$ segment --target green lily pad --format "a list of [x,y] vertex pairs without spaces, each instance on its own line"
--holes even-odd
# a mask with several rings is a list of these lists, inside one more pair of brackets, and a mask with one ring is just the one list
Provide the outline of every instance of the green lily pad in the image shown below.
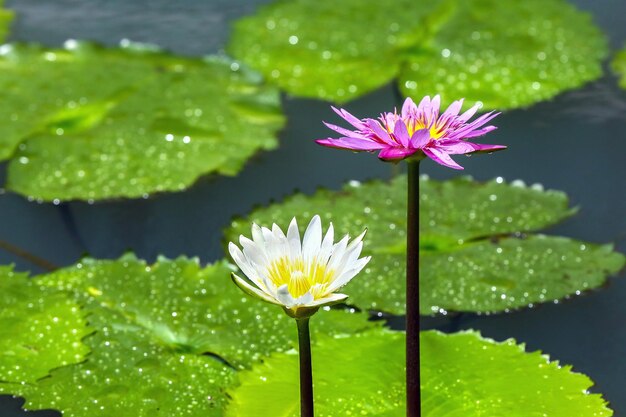
[[5,40],[10,28],[10,25],[14,17],[14,12],[3,8],[4,4],[4,0],[0,0],[0,42]]
[[[209,353],[218,355],[236,368],[246,367],[259,358],[272,352],[292,349],[296,340],[296,324],[279,307],[261,302],[246,295],[232,283],[230,277],[233,267],[224,261],[202,268],[195,259],[180,258],[176,260],[161,259],[153,265],[149,265],[130,254],[116,261],[86,260],[72,268],[64,269],[40,278],[40,283],[59,290],[70,290],[88,312],[94,307],[105,308],[125,317],[134,327],[148,333],[155,343],[176,351],[199,355]],[[333,310],[320,312],[315,317],[317,331],[332,334],[344,334],[366,329],[375,325],[366,321],[366,314]]]
[[28,274],[14,272],[12,267],[2,266],[0,270],[0,381],[7,383],[26,384],[47,376],[52,369],[81,362],[90,351],[80,340],[92,331],[87,327],[83,312],[75,302],[62,293],[49,294],[29,279]]
[[356,0],[279,0],[258,10],[256,15],[243,18],[236,23],[228,49],[233,55],[260,71],[269,79],[293,95],[345,102],[375,89],[397,77],[402,93],[418,99],[427,94],[442,94],[447,102],[465,96],[469,103],[481,101],[489,108],[508,108],[528,105],[581,85],[602,75],[601,62],[607,51],[606,41],[600,30],[594,26],[588,14],[581,12],[564,0],[531,0],[523,2],[503,2],[495,0],[441,0],[426,2],[403,0],[388,1],[382,7],[380,2]]
[[[44,297],[69,296],[82,306],[95,333],[84,340],[92,352],[83,363],[61,367],[52,371],[50,376],[28,384],[0,383],[0,391],[26,397],[26,409],[58,409],[68,416],[85,417],[131,416],[160,414],[182,416],[220,416],[227,401],[225,389],[232,384],[236,369],[243,369],[270,353],[288,351],[297,345],[296,323],[279,308],[245,296],[230,280],[232,266],[223,261],[202,268],[195,259],[180,258],[175,260],[161,259],[151,266],[129,254],[118,260],[106,261],[87,259],[75,266],[37,277],[33,281]],[[377,327],[379,323],[368,322],[366,314],[349,311],[332,310],[319,312],[314,318],[314,341],[322,334],[343,336]]]
[[0,128],[0,159],[11,159],[8,170],[7,187],[22,194],[45,201],[78,199],[91,200],[121,197],[139,197],[155,192],[182,190],[195,182],[200,176],[211,173],[235,175],[256,151],[276,148],[277,142],[275,135],[284,123],[277,90],[262,84],[260,75],[225,57],[193,59],[172,56],[147,47],[130,44],[118,49],[108,49],[81,42],[67,41],[64,49],[47,49],[32,45],[4,45],[0,58],[0,86],[4,93],[0,115],[6,122]]
[[[617,272],[624,264],[624,256],[613,251],[611,245],[596,245],[565,238],[527,234],[561,221],[573,213],[564,194],[556,191],[545,191],[539,186],[527,187],[518,181],[508,184],[500,178],[488,183],[479,183],[467,178],[440,182],[425,178],[420,179],[420,265],[421,275],[420,298],[422,314],[450,311],[497,312],[560,299],[603,284],[606,276]],[[278,204],[256,210],[246,219],[235,219],[226,234],[228,240],[235,241],[239,234],[249,235],[250,223],[287,225],[292,216],[307,218],[318,213],[328,222],[332,220],[338,234],[358,234],[367,226],[364,254],[372,254],[372,259],[364,271],[345,288],[349,303],[361,308],[403,314],[405,303],[406,211],[406,176],[401,176],[390,182],[375,181],[367,184],[352,183],[339,192],[322,190],[311,196],[297,194]]]
[[563,91],[575,88],[602,75],[602,62],[608,51],[606,40],[600,29],[593,24],[590,15],[580,12],[566,0],[528,0],[520,2],[504,2],[495,0],[454,1],[455,7],[450,19],[443,24],[426,47],[416,48],[410,52],[399,75],[399,86],[404,95],[416,98],[426,95],[440,94],[449,101],[464,96],[469,104],[480,101],[488,108],[497,108],[501,109],[523,107],[553,97]]
[[612,68],[620,77],[619,85],[626,90],[626,48],[617,53],[612,63]]
[[[495,416],[526,417],[530,415],[558,417],[591,417],[612,416],[612,412],[600,395],[586,392],[593,382],[584,375],[571,372],[571,367],[560,365],[539,352],[526,353],[523,346],[510,340],[500,343],[482,337],[473,331],[448,335],[434,331],[421,333],[422,417],[456,416]],[[316,411],[318,416],[357,415],[372,415],[390,417],[405,416],[404,377],[405,340],[403,333],[392,333],[388,331],[375,331],[344,338],[324,338],[313,349],[313,359]],[[298,358],[295,352],[273,355],[251,370],[240,374],[240,386],[230,391],[232,399],[225,416],[239,417],[256,416],[298,416]]]

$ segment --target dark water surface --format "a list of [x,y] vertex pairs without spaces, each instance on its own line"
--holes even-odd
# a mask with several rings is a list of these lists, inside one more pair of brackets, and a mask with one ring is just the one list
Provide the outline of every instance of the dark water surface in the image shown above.
[[[10,243],[60,266],[72,264],[85,254],[100,258],[114,258],[131,249],[140,257],[153,261],[159,253],[172,257],[182,254],[199,257],[204,263],[222,258],[221,231],[234,215],[246,214],[254,206],[282,198],[296,190],[311,192],[320,186],[337,189],[348,179],[389,178],[392,166],[378,162],[373,156],[332,151],[316,146],[311,139],[329,134],[320,121],[334,118],[326,102],[283,98],[288,123],[280,136],[281,148],[255,157],[237,178],[209,177],[182,193],[158,195],[146,200],[106,202],[93,205],[77,202],[59,206],[37,204],[10,193],[0,195],[0,240]],[[497,119],[499,130],[489,135],[489,142],[509,145],[507,152],[461,159],[467,173],[482,181],[501,176],[508,180],[518,179],[567,192],[573,205],[582,207],[578,215],[548,232],[595,242],[614,242],[619,251],[626,251],[626,94],[617,89],[614,77],[609,75],[579,91],[565,94],[527,110],[511,111]],[[228,38],[230,21],[251,13],[264,0],[130,0],[7,0],[7,6],[18,12],[11,40],[33,41],[59,47],[67,38],[88,39],[115,46],[122,38],[154,43],[180,54],[198,55],[220,51]],[[529,350],[540,349],[596,381],[594,391],[603,393],[618,416],[626,416],[626,274],[620,274],[604,289],[566,301],[503,315],[485,316],[463,315],[455,322],[427,319],[427,326],[443,325],[482,330],[483,335],[499,340],[512,337],[526,343]],[[576,5],[594,14],[596,22],[606,30],[614,50],[626,42],[626,3],[622,0],[575,0]],[[398,105],[391,85],[347,105],[349,110],[362,116],[380,113]],[[0,417],[22,416],[21,400],[0,395]],[[41,268],[0,249],[0,264],[15,263],[18,269],[42,272]],[[458,174],[427,161],[422,169],[434,178],[449,178]],[[35,416],[59,416],[55,411],[26,413]],[[0,178],[5,176],[5,166],[0,164]]]

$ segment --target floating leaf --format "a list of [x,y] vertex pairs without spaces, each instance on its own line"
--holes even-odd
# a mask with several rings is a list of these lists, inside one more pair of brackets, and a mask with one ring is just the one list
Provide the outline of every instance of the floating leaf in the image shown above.
[[9,31],[10,25],[14,17],[14,13],[13,11],[2,8],[4,4],[4,0],[0,0],[0,41],[4,41]]
[[626,89],[626,48],[617,53],[612,63],[613,70],[620,76],[620,87]]
[[12,267],[2,266],[0,270],[0,382],[21,384],[31,383],[47,375],[53,368],[81,362],[90,351],[80,340],[92,331],[86,325],[83,312],[77,304],[62,293],[49,294],[29,279],[27,274],[14,272]]
[[[584,375],[571,372],[571,367],[552,362],[539,352],[525,353],[523,345],[517,345],[512,339],[501,343],[480,337],[475,331],[448,335],[433,331],[421,333],[422,417],[456,416],[495,416],[526,417],[530,415],[558,417],[599,417],[613,415],[600,395],[586,393],[593,382]],[[405,347],[404,334],[385,331],[364,333],[346,338],[324,338],[313,350],[313,362],[315,382],[316,412],[321,417],[352,415],[370,415],[396,417],[405,415],[404,363]],[[293,352],[273,355],[251,370],[240,374],[241,385],[230,392],[233,399],[225,415],[230,417],[277,416],[298,417],[298,377],[297,354]]]
[[181,190],[191,185],[201,176],[210,173],[235,175],[247,159],[260,149],[271,149],[277,146],[275,134],[283,123],[277,91],[262,84],[259,75],[223,57],[208,57],[202,60],[177,57],[132,44],[118,49],[106,49],[91,44],[67,41],[65,49],[52,50],[30,45],[5,45],[0,56],[0,86],[4,94],[0,114],[6,122],[0,126],[0,159],[11,158],[6,186],[15,191],[42,200],[97,199],[141,196],[153,192]]
[[[43,277],[41,282],[58,289],[71,290],[88,311],[94,306],[106,308],[124,316],[137,328],[149,333],[155,342],[171,349],[196,354],[215,353],[237,368],[245,367],[263,355],[292,348],[296,333],[295,323],[279,307],[261,302],[242,293],[229,279],[233,268],[224,261],[202,268],[197,261],[184,258],[173,260],[161,259],[151,266],[129,254],[117,261],[86,260],[79,265]],[[367,324],[365,315],[346,311],[325,311],[315,316],[317,330],[333,334],[343,334],[366,329],[374,324]]]
[[601,62],[607,51],[606,40],[587,14],[581,12],[563,0],[530,0],[522,2],[504,2],[496,0],[443,0],[418,2],[406,0],[391,0],[381,6],[380,2],[356,0],[298,0],[275,2],[259,9],[256,15],[237,21],[228,49],[234,56],[251,65],[291,94],[344,102],[364,94],[398,77],[400,88],[404,94],[418,98],[426,94],[441,94],[449,101],[465,96],[469,103],[481,101],[489,108],[506,108],[524,106],[549,98],[564,90],[574,88],[602,75]]
[[[540,186],[526,187],[519,181],[508,185],[500,179],[484,184],[465,178],[441,182],[421,178],[420,183],[420,228],[421,310],[424,315],[444,310],[494,312],[562,298],[603,284],[606,275],[617,272],[624,264],[624,255],[613,252],[611,245],[595,245],[564,238],[522,234],[554,224],[572,214],[565,195],[555,191],[543,191]],[[246,219],[236,219],[227,233],[228,240],[236,240],[239,234],[249,234],[250,223],[286,225],[293,216],[308,217],[318,212],[326,221],[333,221],[337,234],[357,234],[365,227],[369,227],[364,252],[373,256],[367,267],[346,289],[350,303],[362,308],[403,314],[405,301],[406,202],[406,177],[402,176],[390,182],[375,181],[364,185],[351,184],[339,192],[320,190],[314,196],[296,195],[279,204],[257,210]]]
[[[224,261],[201,268],[196,260],[181,258],[174,260],[161,259],[152,266],[128,254],[117,261],[100,261],[88,259],[75,266],[35,278],[35,282],[45,295],[70,295],[83,306],[96,333],[84,340],[92,352],[83,363],[54,370],[49,377],[32,384],[0,384],[0,391],[23,396],[27,399],[26,408],[33,409],[55,408],[69,416],[92,417],[151,415],[157,413],[180,416],[220,416],[227,399],[223,390],[230,385],[236,368],[242,369],[249,366],[260,357],[292,349],[296,343],[296,324],[280,308],[260,302],[245,295],[230,281],[231,266]],[[344,335],[380,326],[366,320],[366,314],[347,311],[330,310],[315,315],[315,339],[321,334]]]
[[606,41],[602,33],[593,23],[590,15],[578,11],[569,2],[562,0],[527,0],[519,2],[504,2],[497,0],[454,1],[456,7],[451,19],[441,26],[427,47],[417,48],[409,53],[399,77],[400,88],[404,95],[416,98],[426,95],[440,94],[449,101],[464,96],[468,103],[483,102],[487,108],[511,108],[528,106],[536,102],[548,99],[563,91],[575,88],[602,75],[602,61],[607,53]]

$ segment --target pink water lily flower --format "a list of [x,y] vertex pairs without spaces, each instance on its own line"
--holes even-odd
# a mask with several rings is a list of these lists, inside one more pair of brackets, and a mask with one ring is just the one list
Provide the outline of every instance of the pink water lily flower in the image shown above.
[[369,118],[359,119],[343,109],[332,108],[336,113],[353,126],[357,130],[350,130],[324,122],[327,127],[340,134],[341,138],[329,138],[315,140],[319,145],[355,151],[379,152],[378,157],[383,160],[393,162],[412,157],[419,159],[427,157],[440,164],[455,169],[464,169],[449,156],[457,154],[468,154],[476,152],[489,152],[505,149],[507,146],[474,143],[467,140],[483,135],[496,129],[495,125],[484,126],[500,113],[493,112],[487,113],[468,123],[469,120],[481,106],[479,103],[460,115],[463,99],[453,102],[444,113],[440,114],[440,98],[438,94],[432,99],[428,96],[424,97],[417,106],[410,97],[405,100],[401,113],[383,113],[377,120]]

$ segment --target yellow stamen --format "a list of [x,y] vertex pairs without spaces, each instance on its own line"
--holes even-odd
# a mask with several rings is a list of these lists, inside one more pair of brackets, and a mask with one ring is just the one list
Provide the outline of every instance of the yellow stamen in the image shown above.
[[315,299],[322,298],[325,294],[325,289],[332,280],[334,276],[334,271],[328,269],[326,265],[321,264],[315,261],[309,265],[305,265],[304,260],[300,258],[293,260],[288,257],[282,257],[272,262],[267,272],[269,277],[274,284],[278,287],[286,284],[290,294],[295,298],[299,297],[307,293],[314,286],[320,284],[311,292]]

